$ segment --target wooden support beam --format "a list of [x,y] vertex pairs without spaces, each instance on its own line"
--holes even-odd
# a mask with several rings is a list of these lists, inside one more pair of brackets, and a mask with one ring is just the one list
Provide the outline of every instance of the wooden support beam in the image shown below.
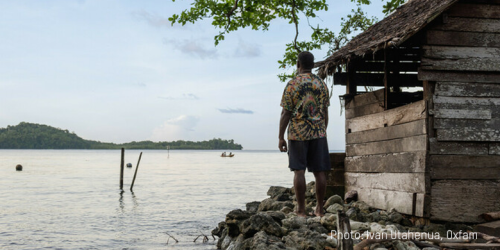
[[389,98],[390,100],[390,96],[391,90],[390,91],[391,83],[392,82],[389,78],[390,71],[389,70],[389,59],[390,61],[388,49],[384,49],[384,87],[385,91],[384,108],[387,110],[391,108]]
[[357,82],[354,80],[355,70],[351,62],[347,64],[347,73],[346,90],[346,94],[351,96],[355,96],[357,93]]

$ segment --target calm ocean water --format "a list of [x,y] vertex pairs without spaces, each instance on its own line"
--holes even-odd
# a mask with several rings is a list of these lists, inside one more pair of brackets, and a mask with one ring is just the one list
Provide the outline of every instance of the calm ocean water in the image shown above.
[[[125,168],[123,193],[119,190],[120,150],[0,150],[0,249],[216,249],[214,240],[203,244],[199,238],[196,243],[192,241],[202,233],[209,235],[211,230],[233,209],[244,209],[247,202],[265,199],[268,188],[273,185],[291,187],[293,174],[287,169],[287,155],[276,151],[235,151],[235,158],[220,158],[220,151],[171,150],[169,154],[165,151],[144,150],[133,192],[129,191],[140,150],[126,150],[125,163],[132,163],[134,168]],[[23,172],[15,172],[15,164],[23,164]],[[167,233],[175,237],[180,243],[169,240]],[[313,175],[307,174],[307,182],[313,180]]]

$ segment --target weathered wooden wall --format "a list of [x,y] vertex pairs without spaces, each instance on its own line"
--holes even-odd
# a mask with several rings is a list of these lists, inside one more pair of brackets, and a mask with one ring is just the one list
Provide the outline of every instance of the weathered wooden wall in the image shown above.
[[328,197],[334,195],[338,195],[343,197],[345,193],[345,179],[344,175],[345,167],[345,161],[346,153],[330,153],[331,171],[329,171],[327,179],[327,192],[326,196]]
[[428,204],[430,188],[429,175],[426,171],[426,160],[428,143],[427,136],[427,109],[425,101],[420,101],[404,106],[388,110],[384,109],[384,89],[356,96],[350,102],[346,103],[346,144],[345,177],[346,191],[357,190],[359,199],[364,201],[371,206],[380,209],[389,209],[393,208],[402,213],[419,216],[427,216],[426,204]]
[[500,141],[500,4],[483,4],[489,1],[463,3],[463,1],[456,4],[429,26],[423,51],[421,67],[419,71],[419,80],[427,81],[432,90],[428,99],[429,117],[428,121],[431,131],[429,135],[429,153],[428,164],[430,172],[430,219],[463,222],[479,222],[478,214],[500,210],[500,154],[498,146]]

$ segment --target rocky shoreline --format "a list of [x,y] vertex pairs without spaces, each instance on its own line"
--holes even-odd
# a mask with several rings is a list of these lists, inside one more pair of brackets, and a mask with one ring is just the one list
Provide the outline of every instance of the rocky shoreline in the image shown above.
[[[366,242],[359,244],[367,235],[382,234],[388,235],[402,233],[406,235],[419,232],[444,237],[451,232],[470,232],[474,230],[470,225],[446,223],[442,224],[429,223],[422,220],[412,219],[394,210],[386,211],[372,208],[362,201],[353,200],[346,203],[339,195],[329,196],[325,204],[326,213],[324,217],[309,216],[305,218],[296,216],[293,212],[295,206],[293,189],[289,188],[273,186],[266,192],[270,197],[260,202],[256,201],[246,204],[246,211],[239,209],[228,212],[225,221],[219,223],[217,227],[212,231],[212,235],[218,236],[217,248],[224,250],[274,249],[301,250],[310,250],[337,249],[339,242],[335,233],[337,229],[337,211],[341,210],[349,217],[353,242],[355,247],[369,250],[421,250],[442,249],[438,245],[434,245],[429,241],[421,241],[413,239],[401,239],[387,240],[367,245]],[[306,212],[311,215],[316,205],[314,181],[306,185]]]

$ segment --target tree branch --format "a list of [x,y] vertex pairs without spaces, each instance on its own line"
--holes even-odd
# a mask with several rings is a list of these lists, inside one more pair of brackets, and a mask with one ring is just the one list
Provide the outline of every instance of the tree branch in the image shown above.
[[235,2],[232,8],[226,15],[228,19],[228,23],[226,27],[226,29],[228,28],[231,22],[231,17],[236,9],[237,7],[238,1],[240,0],[235,0]]
[[301,52],[299,48],[297,46],[297,39],[299,34],[298,27],[298,22],[297,20],[295,8],[296,8],[295,1],[296,0],[293,0],[292,3],[292,13],[293,21],[295,25],[296,33],[295,38],[293,43],[294,47],[297,51],[299,53]]

